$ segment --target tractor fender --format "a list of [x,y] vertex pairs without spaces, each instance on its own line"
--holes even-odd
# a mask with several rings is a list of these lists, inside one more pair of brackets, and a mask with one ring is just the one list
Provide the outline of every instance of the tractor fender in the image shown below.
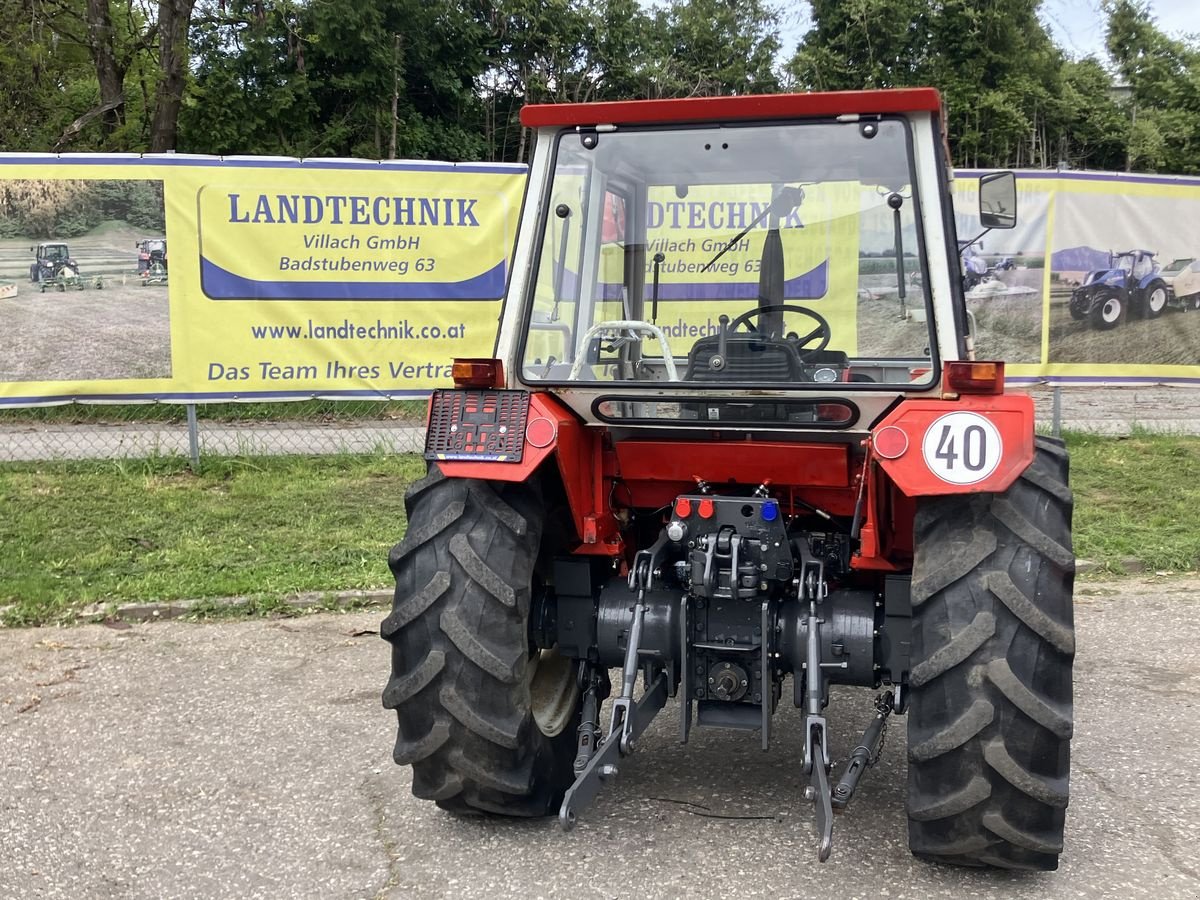
[[993,395],[963,395],[953,400],[914,399],[902,402],[875,426],[868,441],[868,452],[900,490],[908,497],[1001,492],[1007,490],[1033,461],[1035,426],[1033,400],[1025,394],[1001,394]]
[[[530,393],[523,448],[520,461],[466,460],[443,460],[427,452],[426,457],[448,477],[513,482],[522,482],[531,478],[550,459],[563,488],[582,547],[579,552],[616,553],[621,545],[615,519],[602,511],[607,508],[607,497],[604,491],[603,460],[599,432],[586,428],[575,415],[547,393]],[[430,412],[437,397],[436,392],[430,399]]]

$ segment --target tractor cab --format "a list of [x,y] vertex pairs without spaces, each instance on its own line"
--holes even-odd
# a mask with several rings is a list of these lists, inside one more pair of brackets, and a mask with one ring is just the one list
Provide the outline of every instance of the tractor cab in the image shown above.
[[[762,120],[754,104],[723,97],[700,105],[705,118],[667,102],[527,108],[525,117],[539,132],[518,256],[530,262],[516,267],[508,295],[498,351],[514,387],[553,392],[587,420],[636,425],[735,422],[746,424],[863,427],[898,397],[936,393],[944,362],[970,357],[961,289],[948,275],[959,267],[948,198],[948,165],[934,131],[934,111],[791,117],[782,114]],[[1016,209],[1012,175],[989,183],[987,203],[1010,214]],[[837,407],[811,400],[834,387],[853,402]]]
[[36,246],[36,256],[39,261],[49,262],[67,261],[70,257],[68,245],[64,243],[42,243]]

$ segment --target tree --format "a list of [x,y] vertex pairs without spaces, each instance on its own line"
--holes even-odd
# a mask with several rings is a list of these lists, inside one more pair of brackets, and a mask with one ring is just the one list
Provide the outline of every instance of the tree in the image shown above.
[[1188,174],[1200,172],[1200,51],[1193,43],[1168,37],[1157,26],[1147,3],[1129,0],[1105,3],[1108,16],[1107,46],[1119,73],[1131,91],[1126,167]]
[[985,4],[963,0],[930,3],[917,0],[816,0],[813,4],[813,27],[787,68],[802,86],[820,89],[851,89],[932,85],[940,89],[946,101],[948,129],[957,162],[968,165],[1053,165],[1062,111],[1060,101],[1063,58],[1037,17],[1039,0],[999,0]]
[[[160,152],[175,149],[179,116],[183,98],[188,60],[188,35],[190,19],[196,0],[159,0],[157,26],[159,58],[159,72],[150,137],[151,152]],[[107,0],[89,0],[89,3],[101,3]]]

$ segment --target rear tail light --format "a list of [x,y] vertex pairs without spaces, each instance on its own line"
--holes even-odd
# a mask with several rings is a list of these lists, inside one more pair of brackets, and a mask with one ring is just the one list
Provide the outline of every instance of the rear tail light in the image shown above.
[[469,358],[454,360],[452,366],[452,380],[457,388],[479,388],[502,387],[504,380],[502,361],[496,359]]
[[955,361],[946,363],[944,371],[944,391],[961,394],[1003,394],[1004,384],[1004,363],[999,361]]

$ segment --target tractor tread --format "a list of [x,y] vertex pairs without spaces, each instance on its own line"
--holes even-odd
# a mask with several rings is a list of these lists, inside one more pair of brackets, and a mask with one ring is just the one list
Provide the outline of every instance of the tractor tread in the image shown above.
[[469,577],[490,595],[506,607],[513,608],[517,607],[517,594],[513,587],[506,583],[502,576],[486,563],[475,551],[464,534],[456,534],[450,539],[449,546],[450,554],[463,568]]
[[432,773],[432,777],[427,777],[425,772],[414,772],[412,791],[417,798],[434,801],[445,801],[462,793],[464,786],[461,776],[450,770],[441,770]]
[[993,704],[983,699],[978,699],[959,717],[931,736],[910,746],[909,757],[914,761],[925,762],[959,747],[968,742],[993,721],[995,712]]
[[972,534],[970,542],[964,546],[956,546],[954,554],[948,553],[935,569],[918,578],[915,574],[911,585],[911,598],[914,607],[920,606],[930,598],[970,574],[980,562],[995,551],[996,543],[995,535],[983,529],[977,529]]
[[397,710],[397,734],[394,757],[398,764],[413,766],[412,795],[459,815],[539,816],[554,812],[573,777],[575,727],[549,738],[535,726],[530,688],[537,656],[530,644],[529,611],[545,516],[540,482],[494,483],[444,477],[435,463],[405,496],[409,530],[388,556],[397,583],[393,609],[381,624],[380,635],[391,644],[392,673],[383,693],[384,706]]
[[983,745],[983,755],[988,764],[1016,789],[1042,803],[1053,807],[1064,808],[1068,805],[1068,795],[1066,779],[1043,779],[1014,759],[1002,738],[994,738]]
[[417,548],[427,543],[463,516],[465,505],[462,500],[455,500],[450,503],[427,522],[421,523],[415,527],[410,527],[405,536],[396,549],[397,560]]
[[469,490],[476,499],[486,504],[490,514],[503,524],[516,536],[523,537],[528,532],[528,520],[503,500],[487,482],[479,481],[471,481],[469,485]]
[[1023,683],[1013,672],[1006,659],[995,659],[987,665],[987,677],[1005,696],[1012,704],[1036,722],[1049,730],[1061,739],[1068,739],[1072,736],[1073,728],[1072,718],[1056,704],[1036,693]]
[[404,675],[398,675],[390,679],[384,691],[383,704],[385,708],[394,709],[427,687],[445,667],[445,654],[440,651],[431,651],[418,665],[415,669]]
[[913,687],[923,686],[968,659],[994,635],[996,623],[994,615],[986,611],[980,611],[968,625],[955,633],[947,643],[937,649],[924,660],[911,668],[910,683]]
[[998,810],[989,810],[981,817],[984,827],[1009,843],[1019,846],[1036,853],[1051,854],[1060,854],[1064,848],[1062,838],[1048,838],[1030,830],[1021,828],[1011,822]]
[[1075,648],[1072,614],[1074,563],[1071,548],[1072,499],[1067,480],[1069,461],[1062,442],[1037,437],[1034,461],[1005,493],[920,499],[914,524],[913,629],[909,705],[909,842],[913,853],[948,864],[1040,870],[1056,869],[1061,851],[1069,789],[1070,739],[1073,731],[1071,669]]
[[515,685],[521,678],[519,668],[524,656],[524,652],[514,652],[510,659],[505,659],[500,652],[485,645],[477,636],[475,631],[458,614],[458,606],[451,606],[446,608],[440,618],[440,624],[442,632],[467,660],[502,683]]
[[992,506],[992,512],[995,517],[1019,538],[1024,541],[1041,554],[1065,569],[1073,569],[1075,562],[1072,551],[1053,540],[1037,525],[1021,514],[1007,499],[996,499]]
[[444,720],[436,720],[428,732],[422,737],[414,741],[405,741],[402,736],[398,736],[393,753],[393,758],[396,763],[402,765],[413,764],[426,759],[435,753],[446,743],[450,736],[450,724]]
[[460,746],[449,752],[449,763],[454,770],[481,786],[508,794],[521,795],[528,794],[533,775],[532,756],[522,766],[512,769],[495,768],[489,765],[487,759],[480,761],[467,754]]
[[1060,653],[1069,656],[1074,655],[1075,645],[1073,628],[1053,619],[1042,609],[1016,586],[1008,572],[994,571],[988,573],[983,579],[985,587],[998,599],[1003,603],[1012,614]]
[[989,798],[992,792],[991,784],[984,778],[976,776],[955,792],[932,799],[925,797],[916,797],[910,798],[908,813],[910,817],[919,821],[931,821],[961,814]]
[[462,725],[485,740],[509,749],[519,749],[520,729],[525,719],[519,715],[510,715],[508,721],[501,721],[495,716],[488,718],[470,705],[453,685],[445,685],[440,692],[440,699],[443,707]]
[[440,571],[435,573],[428,583],[416,593],[396,604],[394,610],[381,624],[381,636],[387,638],[420,617],[445,594],[451,583],[449,572]]
[[931,840],[925,841],[918,845],[910,843],[910,847],[913,853],[940,858],[951,857],[967,857],[975,855],[987,849],[992,846],[992,842],[982,835],[968,835],[937,840]]

